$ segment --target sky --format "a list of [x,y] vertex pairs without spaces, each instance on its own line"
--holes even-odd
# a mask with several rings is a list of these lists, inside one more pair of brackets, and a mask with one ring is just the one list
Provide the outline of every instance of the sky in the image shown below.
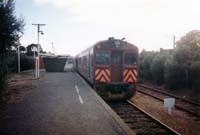
[[69,54],[74,56],[88,47],[101,40],[109,39],[107,37],[114,37],[118,39],[125,37],[127,41],[137,46],[141,52],[142,49],[149,50],[158,50],[161,48],[167,48],[165,49],[173,48],[173,36],[175,35],[177,40],[191,30],[200,29],[200,7],[199,9],[200,1],[198,0],[16,0],[16,9],[15,11],[17,16],[25,19],[25,27],[24,34],[20,41],[22,45],[26,46],[32,43],[37,43],[37,28],[31,24],[36,23],[43,23],[47,25],[40,28],[44,33],[44,35],[40,35],[40,43],[43,49],[48,52],[54,50],[51,43],[54,43],[55,52],[58,54]]

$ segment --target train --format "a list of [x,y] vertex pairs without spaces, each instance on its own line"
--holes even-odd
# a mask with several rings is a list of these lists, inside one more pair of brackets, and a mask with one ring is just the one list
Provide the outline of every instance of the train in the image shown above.
[[75,60],[77,72],[88,82],[89,82],[100,96],[105,100],[125,100],[129,99],[134,96],[136,91],[136,87],[138,80],[138,47],[128,42],[123,39],[116,39],[112,37],[105,40],[103,40],[96,43],[83,51],[77,55]]
[[64,67],[64,71],[70,72],[68,71],[74,71],[74,64],[75,66],[74,62],[74,58],[70,56],[69,57],[68,56]]

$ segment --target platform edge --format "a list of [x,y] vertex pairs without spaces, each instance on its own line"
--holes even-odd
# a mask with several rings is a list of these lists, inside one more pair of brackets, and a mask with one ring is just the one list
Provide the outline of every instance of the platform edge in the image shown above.
[[[95,91],[95,90],[90,87],[90,90],[95,97],[97,98],[98,102],[100,102],[108,113],[109,113],[112,117],[120,126],[124,132],[128,135],[136,135],[136,133],[134,133],[132,129],[127,126],[129,125],[126,125],[126,123],[110,108],[110,106],[108,106],[105,102]],[[78,74],[77,74],[82,81],[83,83],[88,85],[83,78],[80,78],[82,77]]]

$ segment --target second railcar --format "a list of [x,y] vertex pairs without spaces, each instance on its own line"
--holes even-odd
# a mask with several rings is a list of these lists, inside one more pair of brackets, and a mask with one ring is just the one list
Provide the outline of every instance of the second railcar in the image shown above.
[[125,41],[120,40],[118,39],[110,38],[107,40],[101,41],[90,47],[77,55],[76,60],[76,68],[79,73],[88,81],[92,84],[97,92],[101,96],[106,100],[123,100],[131,98],[135,94],[136,88],[136,84],[138,81],[138,48],[134,45]]

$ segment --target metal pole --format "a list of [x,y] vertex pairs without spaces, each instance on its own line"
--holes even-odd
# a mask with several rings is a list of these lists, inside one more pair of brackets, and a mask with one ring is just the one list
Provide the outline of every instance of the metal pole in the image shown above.
[[54,42],[51,42],[52,48],[52,52],[55,56],[56,54],[56,50],[54,46]]
[[175,50],[176,45],[175,38],[176,38],[174,34],[173,39],[173,46]]
[[40,51],[39,38],[40,33],[43,34],[42,30],[41,32],[40,30],[40,26],[44,26],[47,24],[33,24],[31,25],[36,25],[38,30],[37,31],[38,35],[37,36],[38,40],[37,38],[38,41],[37,46],[38,54],[36,59],[35,70],[35,75],[36,79],[40,77],[40,68],[39,70],[40,64],[39,65],[40,59]]
[[40,51],[39,40],[40,26],[39,24],[38,27],[38,47],[37,45],[38,49],[38,79],[40,76],[40,61],[39,63],[40,59]]
[[38,77],[37,72],[37,56],[35,59],[35,79],[39,78]]
[[20,45],[18,40],[18,73],[20,73]]
[[35,47],[33,45],[33,47],[34,51],[33,49],[34,55],[34,60],[35,58]]

